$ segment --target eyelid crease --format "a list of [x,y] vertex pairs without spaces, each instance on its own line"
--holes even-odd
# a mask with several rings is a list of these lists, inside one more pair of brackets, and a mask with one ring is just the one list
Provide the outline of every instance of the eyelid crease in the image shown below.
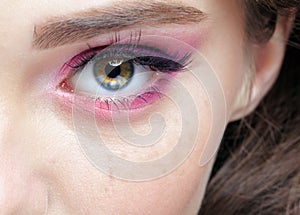
[[120,6],[120,1],[111,6],[104,8],[96,8],[80,13],[76,13],[71,17],[54,17],[44,24],[40,26],[35,26],[33,37],[33,47],[37,49],[46,49],[68,44],[80,40],[86,40],[111,31],[119,31],[130,26],[139,25],[168,24],[186,24],[197,23],[206,18],[206,15],[201,11],[196,8],[189,6],[170,4],[162,2],[147,2],[139,3],[133,1]]

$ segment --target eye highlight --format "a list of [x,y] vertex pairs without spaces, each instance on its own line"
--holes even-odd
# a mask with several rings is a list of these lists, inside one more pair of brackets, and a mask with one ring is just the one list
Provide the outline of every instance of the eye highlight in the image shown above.
[[163,49],[148,45],[141,45],[141,35],[136,39],[131,39],[125,43],[119,41],[118,36],[115,42],[109,45],[91,48],[77,55],[65,64],[65,68],[68,72],[67,76],[60,84],[60,89],[66,91],[70,92],[77,96],[83,97],[94,101],[95,108],[98,109],[113,111],[118,110],[130,110],[142,108],[162,97],[161,93],[166,87],[166,83],[170,82],[173,76],[177,73],[185,70],[189,64],[191,55],[190,53],[165,53]]

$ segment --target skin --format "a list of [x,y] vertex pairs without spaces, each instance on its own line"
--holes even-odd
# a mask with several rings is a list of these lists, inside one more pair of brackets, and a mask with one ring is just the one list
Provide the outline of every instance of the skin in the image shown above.
[[[21,0],[17,1],[2,1],[0,8],[0,45],[0,171],[0,214],[176,214],[196,214],[200,206],[214,160],[212,158],[205,166],[199,167],[199,159],[204,149],[204,144],[208,136],[212,118],[204,89],[187,73],[179,74],[177,78],[188,89],[196,104],[200,119],[207,123],[201,123],[195,148],[183,164],[166,176],[142,182],[129,181],[115,178],[100,171],[86,158],[78,143],[72,122],[72,115],[55,96],[55,89],[47,89],[54,73],[66,60],[77,54],[86,43],[81,42],[47,50],[36,50],[31,46],[34,25],[41,23],[49,17],[69,14],[94,7],[108,7],[117,1],[110,0],[94,1],[85,1],[57,0],[53,1],[35,0]],[[202,53],[218,76],[224,91],[227,112],[226,123],[238,119],[251,112],[271,87],[277,77],[283,56],[285,44],[280,38],[285,38],[290,30],[281,27],[283,22],[279,23],[273,38],[267,43],[263,45],[252,44],[245,39],[241,7],[236,0],[222,1],[192,1],[184,1],[185,4],[199,9],[210,15],[205,22],[191,25],[153,25],[151,33],[168,36],[176,28],[187,33],[180,40],[185,40],[188,36],[196,33],[203,34],[200,44],[194,44],[195,48]],[[137,162],[154,159],[169,152],[179,138],[180,124],[180,114],[172,102],[162,99],[148,106],[142,114],[134,117],[131,123],[134,129],[142,134],[149,132],[148,118],[153,112],[159,110],[168,120],[166,134],[156,146],[145,150],[126,146],[113,130],[113,123],[99,118],[97,122],[107,128],[103,133],[104,140],[112,139],[117,144],[108,146],[118,155]],[[138,26],[147,33],[149,26]],[[254,85],[248,88],[252,79]],[[85,129],[89,130],[90,121]],[[252,97],[247,96],[252,91]],[[178,4],[176,0],[171,4]]]

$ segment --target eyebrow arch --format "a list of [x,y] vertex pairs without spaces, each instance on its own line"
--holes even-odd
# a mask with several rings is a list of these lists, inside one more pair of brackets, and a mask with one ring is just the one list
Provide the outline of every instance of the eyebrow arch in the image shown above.
[[203,12],[191,6],[177,5],[175,3],[169,4],[161,2],[137,2],[123,3],[119,2],[119,4],[114,4],[108,7],[102,8],[94,8],[82,12],[78,12],[70,16],[53,17],[41,25],[34,27],[33,42],[33,47],[36,49],[46,49],[72,43],[78,41],[90,39],[96,36],[112,31],[119,31],[127,27],[137,25],[169,24],[186,24],[197,23],[203,20],[206,16]]

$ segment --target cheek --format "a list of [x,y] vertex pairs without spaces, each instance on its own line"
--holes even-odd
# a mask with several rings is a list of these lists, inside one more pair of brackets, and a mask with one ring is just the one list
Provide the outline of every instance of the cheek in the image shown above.
[[[200,194],[204,192],[208,176],[210,171],[206,168],[199,169],[196,162],[189,161],[168,176],[160,179],[142,183],[126,182],[102,176],[92,168],[77,165],[81,163],[74,163],[77,167],[76,172],[72,172],[73,176],[71,179],[69,175],[61,174],[62,177],[66,176],[63,181],[57,181],[56,187],[50,193],[51,199],[64,203],[65,208],[74,214],[79,211],[89,214],[93,214],[96,212],[101,212],[101,214],[165,214],[183,214],[189,205],[191,199],[194,195],[201,196]],[[201,186],[197,192],[195,191],[201,181]],[[80,174],[78,171],[80,168]]]
[[[96,211],[106,214],[118,213],[123,214],[142,214],[146,213],[153,214],[182,214],[190,202],[191,198],[195,195],[200,196],[204,191],[207,180],[210,170],[208,166],[201,168],[199,166],[199,155],[202,147],[197,147],[192,155],[188,157],[184,164],[166,176],[162,178],[145,182],[130,182],[117,179],[107,176],[100,171],[89,164],[81,152],[73,149],[66,150],[56,153],[59,158],[52,157],[51,167],[53,174],[51,178],[52,185],[50,195],[53,203],[50,207],[58,207],[56,202],[64,202],[65,207],[74,214],[78,211],[92,214]],[[201,186],[196,194],[195,192],[200,182]]]
[[[146,109],[138,116],[129,117],[128,122],[98,120],[81,113],[75,116],[66,111],[62,116],[64,120],[69,119],[68,123],[64,125],[50,112],[43,111],[49,121],[43,123],[44,131],[43,135],[48,136],[48,154],[44,155],[40,164],[51,183],[50,195],[52,200],[50,207],[59,207],[59,202],[63,202],[70,211],[82,211],[90,213],[101,211],[105,214],[120,212],[121,213],[139,214],[147,212],[153,214],[181,214],[189,204],[191,199],[195,194],[197,187],[201,184],[196,196],[204,192],[205,187],[211,166],[199,167],[199,160],[211,128],[212,115],[210,109],[209,99],[202,85],[191,75],[184,73],[178,75],[178,79],[195,104],[190,104],[188,99],[170,90],[167,97],[162,98]],[[98,169],[97,163],[90,162],[95,154],[89,154],[82,148],[90,147],[92,142],[100,136],[106,144],[107,148],[117,157],[136,163],[149,162],[172,154],[170,163],[166,166],[158,166],[153,163],[153,169],[159,169],[163,174],[168,173],[165,177],[157,178],[151,178],[143,182],[134,182],[111,177],[119,174],[113,166],[109,166],[108,172],[104,173]],[[138,146],[128,144],[128,138],[131,138],[129,142],[146,134],[158,132],[158,138],[154,145],[149,147],[141,147],[147,142],[138,142]],[[182,147],[174,154],[173,149],[177,146],[180,139],[183,135],[182,131],[186,132]],[[120,171],[131,172],[132,178],[140,172],[133,172],[129,167]],[[87,137],[88,142],[82,142],[77,138],[82,135]],[[134,132],[135,138],[126,135],[123,131]],[[149,121],[156,111],[162,117],[154,118]],[[191,105],[195,105],[195,109],[198,116],[193,114]],[[73,134],[74,125],[83,130],[77,130]],[[161,136],[160,126],[164,123],[164,129]],[[190,113],[190,117],[183,117],[182,113]],[[74,123],[74,116],[79,124]],[[188,152],[183,157],[181,152]],[[102,156],[97,156],[101,161]],[[162,169],[167,167],[171,169]]]

